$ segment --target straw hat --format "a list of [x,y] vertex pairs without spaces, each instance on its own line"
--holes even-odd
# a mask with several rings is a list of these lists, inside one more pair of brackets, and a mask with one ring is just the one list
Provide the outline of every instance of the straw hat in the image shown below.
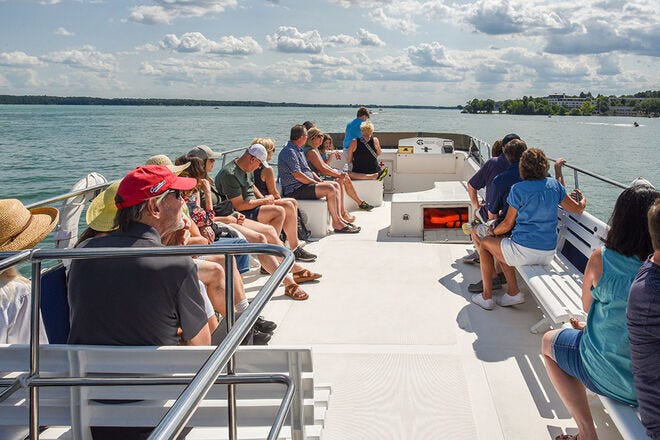
[[114,220],[117,210],[115,203],[115,196],[121,180],[117,180],[110,185],[102,192],[93,199],[88,208],[86,214],[86,221],[89,227],[100,232],[109,232],[114,230]]
[[182,165],[174,165],[169,157],[160,153],[159,155],[155,155],[151,157],[147,160],[145,165],[162,165],[168,167],[174,174],[178,175],[184,170],[190,166],[190,161]]
[[17,199],[0,199],[0,251],[13,251],[33,248],[38,243],[46,237],[54,228],[57,224],[59,217],[58,209],[52,207],[38,208],[33,208],[29,210]]

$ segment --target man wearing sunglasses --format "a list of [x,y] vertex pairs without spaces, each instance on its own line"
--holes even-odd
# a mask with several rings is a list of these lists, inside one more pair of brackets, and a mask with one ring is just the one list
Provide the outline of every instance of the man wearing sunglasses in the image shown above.
[[[170,256],[166,257],[115,258],[72,260],[68,281],[71,327],[68,343],[73,344],[114,345],[211,345],[211,338],[195,265],[189,256]],[[181,210],[183,203],[180,192],[192,189],[197,183],[196,179],[179,177],[165,166],[149,165],[134,169],[123,178],[118,188],[115,203],[118,210],[114,221],[119,230],[108,235],[89,239],[81,244],[82,248],[120,247],[162,247],[161,236],[182,228],[184,224]]]

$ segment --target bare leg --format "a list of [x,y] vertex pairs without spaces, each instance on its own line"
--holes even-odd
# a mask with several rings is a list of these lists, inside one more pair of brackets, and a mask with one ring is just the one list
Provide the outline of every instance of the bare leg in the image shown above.
[[214,308],[214,310],[224,316],[226,316],[225,285],[224,279],[225,275],[224,269],[221,265],[214,262],[203,260],[198,266],[198,275],[199,279],[206,287],[209,298]]
[[579,433],[579,440],[593,440],[598,438],[589,406],[586,394],[586,389],[580,380],[569,375],[561,369],[553,358],[552,347],[552,341],[554,337],[560,330],[551,330],[543,335],[542,344],[542,352],[548,375],[566,407],[576,421]]
[[356,191],[349,176],[347,175],[341,177],[337,179],[342,186],[346,194],[359,205],[362,203],[362,199],[358,196]]
[[299,243],[297,229],[297,224],[298,220],[297,213],[297,203],[291,202],[295,199],[284,198],[286,199],[280,199],[275,201],[276,205],[281,206],[285,212],[283,228],[288,242],[291,249],[294,250],[298,247]]
[[320,182],[315,185],[315,193],[317,198],[327,197],[326,198],[329,211],[332,218],[332,224],[335,229],[341,229],[347,226],[347,222],[341,217],[339,207],[339,195],[337,189],[329,182]]
[[272,226],[275,230],[279,237],[285,222],[285,215],[286,215],[284,207],[276,205],[262,205],[259,210],[257,218],[260,223],[266,224]]
[[349,174],[350,178],[354,180],[376,180],[378,177],[378,173],[375,173],[367,174],[352,172],[352,170]]
[[[507,294],[514,296],[520,291],[517,281],[515,268],[506,264],[504,257],[501,250],[501,242],[504,237],[487,237],[482,240],[482,244],[481,249],[484,250],[497,259],[501,266],[507,282]],[[491,278],[489,282],[492,287],[492,277],[494,270],[494,265],[490,273]],[[483,262],[485,255],[481,255],[482,265],[482,276],[483,274]],[[484,293],[485,291],[485,285],[486,281],[484,278]],[[492,264],[491,260],[488,264]]]
[[[243,283],[243,279],[240,273],[236,264],[233,264],[233,275],[234,301],[234,305],[240,302],[246,298],[244,285]],[[224,255],[207,255],[205,258],[206,261],[214,262],[220,264],[226,271],[225,260]],[[224,276],[222,280],[223,290],[225,286]]]

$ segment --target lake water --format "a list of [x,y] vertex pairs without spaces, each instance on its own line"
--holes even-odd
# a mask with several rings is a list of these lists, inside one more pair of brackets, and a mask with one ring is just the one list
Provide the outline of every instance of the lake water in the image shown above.
[[[109,180],[119,178],[152,155],[162,153],[174,158],[199,144],[207,144],[220,151],[247,146],[253,137],[273,137],[280,146],[286,142],[291,125],[307,120],[315,121],[322,130],[342,133],[347,122],[354,118],[356,109],[342,108],[193,107],[57,106],[16,106],[0,105],[0,149],[3,163],[0,169],[0,198],[18,198],[26,204],[67,192],[74,183],[90,171],[100,172]],[[393,109],[387,108],[371,117],[377,131],[421,131],[465,133],[491,142],[510,132],[518,133],[530,147],[543,148],[550,157],[564,157],[572,164],[625,183],[642,175],[658,186],[660,173],[660,119],[613,117],[561,117],[498,115],[466,115],[454,110]],[[588,200],[588,211],[607,221],[614,201],[620,190],[595,181],[588,177],[581,177],[579,183]],[[639,127],[633,127],[634,120],[640,123]],[[574,186],[570,177],[567,186]]]

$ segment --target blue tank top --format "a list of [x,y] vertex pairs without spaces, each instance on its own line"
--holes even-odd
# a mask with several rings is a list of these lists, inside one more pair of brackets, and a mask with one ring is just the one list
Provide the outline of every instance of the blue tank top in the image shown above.
[[602,274],[597,285],[592,291],[593,301],[588,313],[587,324],[580,345],[580,352],[585,369],[589,377],[603,394],[626,404],[637,405],[637,400],[633,377],[627,328],[626,309],[630,287],[642,263],[636,256],[628,257],[602,246]]
[[262,180],[261,174],[263,170],[263,166],[261,166],[253,172],[254,179],[254,183],[257,188],[262,194],[262,195],[266,195],[270,194],[266,185],[265,181]]

